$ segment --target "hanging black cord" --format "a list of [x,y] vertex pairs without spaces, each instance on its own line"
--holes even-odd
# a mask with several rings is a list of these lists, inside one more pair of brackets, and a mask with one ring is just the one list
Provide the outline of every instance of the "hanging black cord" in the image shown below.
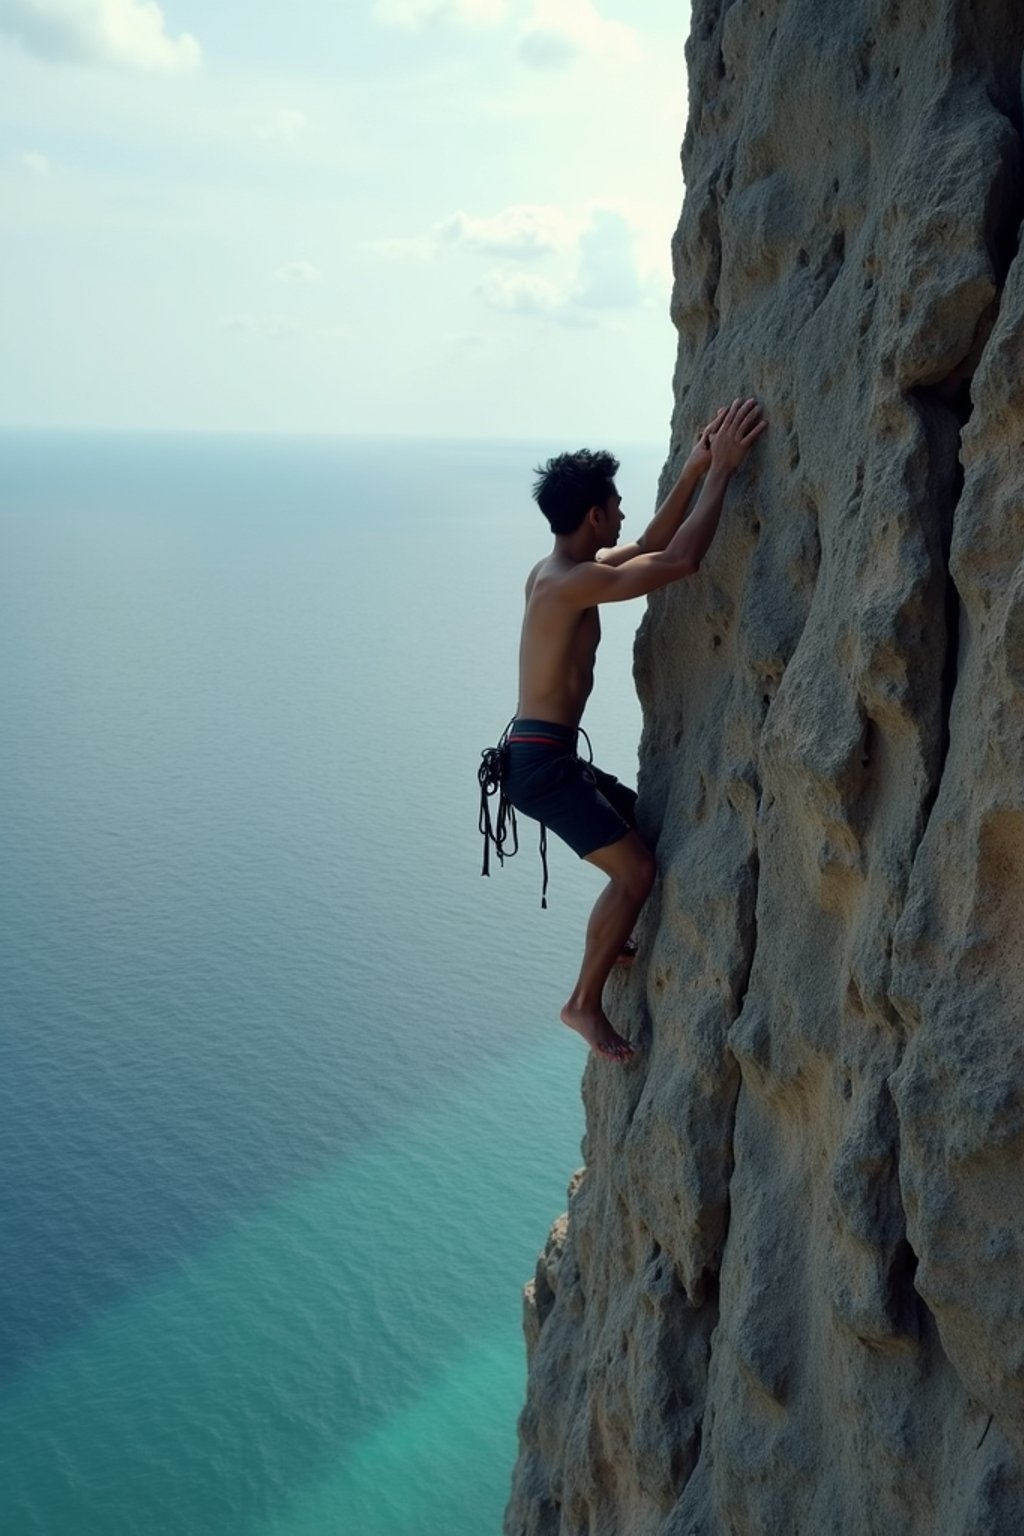
[[[478,778],[481,794],[478,827],[484,842],[481,875],[490,875],[490,850],[492,842],[499,864],[503,864],[505,858],[514,856],[518,852],[519,844],[515,810],[505,795],[503,782],[508,733],[514,721],[510,721],[496,746],[482,750]],[[499,799],[493,825],[491,817],[490,799],[496,795]],[[511,836],[512,847],[506,847]]]

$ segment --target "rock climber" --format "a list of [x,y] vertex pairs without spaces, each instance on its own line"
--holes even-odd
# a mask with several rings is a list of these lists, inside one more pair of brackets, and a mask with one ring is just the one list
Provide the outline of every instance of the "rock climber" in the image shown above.
[[[617,544],[624,519],[615,477],[620,463],[609,453],[586,450],[558,455],[539,468],[533,494],[555,537],[552,552],[535,565],[527,578],[519,663],[519,696],[516,714],[501,743],[501,789],[514,809],[538,821],[609,878],[590,915],[579,977],[559,1016],[603,1058],[622,1063],[634,1056],[634,1047],[616,1031],[603,1010],[603,988],[616,961],[628,953],[633,926],[656,878],[654,856],[635,828],[635,793],[577,753],[581,718],[591,691],[600,632],[599,605],[637,598],[697,572],[717,530],[729,482],[767,425],[758,401],[749,397],[722,408],[702,429],[672,489],[636,543]],[[701,478],[704,482],[692,511],[688,511]]]

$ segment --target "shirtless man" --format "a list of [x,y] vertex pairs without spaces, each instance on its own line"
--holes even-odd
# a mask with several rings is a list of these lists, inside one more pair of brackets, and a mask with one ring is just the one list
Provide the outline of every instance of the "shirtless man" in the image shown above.
[[[552,830],[610,879],[589,918],[580,975],[560,1017],[600,1055],[620,1063],[633,1057],[633,1047],[613,1027],[602,1009],[603,986],[626,944],[655,879],[655,860],[635,828],[635,793],[576,756],[577,731],[591,689],[600,629],[598,604],[637,598],[696,572],[716,532],[729,482],[766,426],[758,402],[749,398],[722,409],[702,431],[677,481],[637,543],[616,547],[624,518],[614,480],[619,464],[610,454],[585,451],[553,458],[539,470],[534,496],[555,534],[554,549],[529,573],[520,654],[519,705],[507,738],[503,788],[512,805]],[[700,477],[707,476],[693,511],[686,515]]]

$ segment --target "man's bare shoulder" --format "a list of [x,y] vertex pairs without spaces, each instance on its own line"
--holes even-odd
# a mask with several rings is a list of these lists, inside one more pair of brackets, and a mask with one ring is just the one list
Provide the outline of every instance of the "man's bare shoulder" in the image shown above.
[[545,557],[536,563],[531,570],[527,578],[525,586],[525,593],[527,601],[529,601],[539,576],[549,557]]
[[532,569],[526,582],[526,592],[527,602],[536,593],[537,597],[549,597],[557,599],[560,594],[565,591],[582,567],[589,567],[595,563],[590,561],[580,562],[569,560],[554,552],[540,560]]

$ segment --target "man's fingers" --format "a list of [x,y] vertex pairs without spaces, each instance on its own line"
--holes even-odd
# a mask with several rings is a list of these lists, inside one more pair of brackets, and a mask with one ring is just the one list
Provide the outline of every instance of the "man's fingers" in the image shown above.
[[718,408],[713,417],[700,428],[697,437],[698,443],[706,445],[710,438],[722,423],[727,408],[723,406]]
[[760,407],[755,397],[748,397],[746,400],[739,398],[735,399],[721,425],[734,430],[739,429],[752,411],[758,411]]
[[769,422],[761,420],[751,426],[746,427],[737,437],[738,444],[744,451],[748,450],[767,428]]
[[735,433],[739,436],[747,434],[755,424],[762,420],[763,413],[760,404],[754,399],[744,402],[733,423]]
[[746,399],[736,398],[728,408],[721,408],[709,430],[712,442],[722,433],[731,438],[739,445],[745,447],[752,443],[767,426],[760,403],[754,396]]

